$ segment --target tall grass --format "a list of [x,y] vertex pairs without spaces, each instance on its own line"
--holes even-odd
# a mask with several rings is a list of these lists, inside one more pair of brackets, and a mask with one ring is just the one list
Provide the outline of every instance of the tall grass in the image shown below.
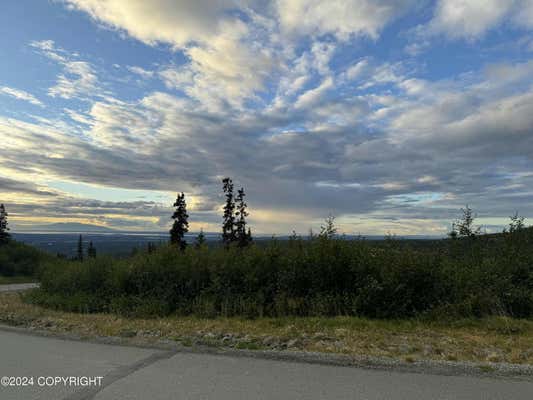
[[310,240],[293,239],[286,242],[271,241],[267,246],[253,246],[244,249],[234,248],[188,248],[184,253],[165,245],[152,254],[139,254],[127,260],[99,258],[81,263],[57,260],[47,266],[42,274],[41,289],[32,293],[27,299],[38,304],[70,311],[87,312],[114,312],[129,316],[195,315],[211,317],[220,316],[316,316],[353,315],[377,318],[442,317],[465,317],[493,315],[508,315],[518,317],[533,317],[533,231],[526,230],[518,233],[461,240],[448,240],[411,244],[407,242],[390,240],[381,243],[321,238]]

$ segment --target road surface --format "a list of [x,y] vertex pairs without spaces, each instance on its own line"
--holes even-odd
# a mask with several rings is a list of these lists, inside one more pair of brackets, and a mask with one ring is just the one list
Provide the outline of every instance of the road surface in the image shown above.
[[[0,387],[0,400],[60,399],[77,400],[85,399],[106,400],[126,399],[130,400],[211,399],[223,400],[288,399],[402,399],[411,400],[424,399],[477,400],[500,399],[505,400],[520,399],[529,400],[533,399],[533,382],[493,379],[474,377],[415,374],[353,368],[215,355],[172,352],[161,350],[100,344],[29,335],[23,333],[0,330],[0,377],[34,377],[33,385]],[[50,383],[57,377],[95,378],[103,375],[102,385],[80,386]]]
[[37,283],[23,283],[21,284],[4,284],[0,285],[0,292],[9,292],[26,290],[38,287],[40,285]]

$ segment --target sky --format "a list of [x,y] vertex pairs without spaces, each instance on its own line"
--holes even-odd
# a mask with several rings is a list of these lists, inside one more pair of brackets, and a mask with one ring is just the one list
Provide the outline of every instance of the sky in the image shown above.
[[533,219],[533,0],[266,0],[3,0],[0,23],[0,202],[6,204],[13,232],[48,223],[71,222],[94,224],[122,230],[161,231],[168,229],[176,192],[185,192],[192,230],[219,231],[223,200],[221,178],[229,176],[246,191],[252,231],[265,234],[305,233],[311,228],[316,230],[327,215],[334,215],[340,231],[349,234],[443,235],[466,204],[472,207],[486,231],[500,230],[514,212]]

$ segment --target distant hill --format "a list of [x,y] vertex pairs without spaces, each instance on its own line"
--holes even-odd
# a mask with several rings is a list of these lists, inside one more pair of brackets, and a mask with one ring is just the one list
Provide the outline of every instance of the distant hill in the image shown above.
[[87,233],[91,232],[96,233],[113,233],[117,232],[116,230],[111,228],[100,226],[88,224],[78,223],[53,223],[55,224],[34,225],[30,227],[23,229],[18,229],[18,231],[23,232],[53,232],[76,233]]

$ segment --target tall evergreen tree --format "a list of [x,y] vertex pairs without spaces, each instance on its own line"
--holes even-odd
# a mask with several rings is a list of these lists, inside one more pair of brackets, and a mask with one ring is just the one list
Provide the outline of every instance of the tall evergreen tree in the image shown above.
[[198,249],[202,248],[205,244],[206,242],[205,235],[202,228],[201,228],[199,233],[196,239],[195,243],[195,247]]
[[83,241],[81,233],[79,236],[77,250],[77,255],[76,259],[79,261],[83,261],[84,260],[83,245]]
[[87,250],[87,254],[88,258],[96,258],[96,248],[94,246],[92,241],[90,241],[89,246]]
[[331,239],[335,237],[337,233],[337,229],[335,225],[335,218],[334,216],[330,214],[325,220],[325,224],[321,226],[321,230],[319,236],[319,237],[327,239]]
[[223,191],[226,197],[226,203],[224,207],[223,221],[222,230],[222,241],[227,248],[232,242],[233,244],[236,240],[236,231],[235,208],[235,201],[233,189],[234,187],[231,178],[228,177],[223,179]]
[[186,208],[186,203],[183,191],[181,194],[178,194],[177,199],[173,206],[177,208],[171,218],[174,219],[173,227],[170,231],[171,238],[170,240],[172,244],[178,247],[183,251],[186,247],[187,243],[184,238],[185,235],[188,231],[188,216]]
[[249,215],[247,211],[247,204],[244,200],[245,195],[243,187],[238,192],[236,199],[236,217],[237,217],[235,225],[236,227],[236,240],[240,248],[241,247],[245,247],[250,244],[251,240],[251,233],[250,229],[246,229],[247,224],[246,221],[246,217]]
[[252,235],[251,229],[252,228],[248,227],[247,236],[247,243],[248,245],[252,243],[253,240]]
[[4,204],[0,204],[0,245],[5,244],[10,241],[10,237],[8,223],[7,216],[8,218],[8,213],[6,212]]

